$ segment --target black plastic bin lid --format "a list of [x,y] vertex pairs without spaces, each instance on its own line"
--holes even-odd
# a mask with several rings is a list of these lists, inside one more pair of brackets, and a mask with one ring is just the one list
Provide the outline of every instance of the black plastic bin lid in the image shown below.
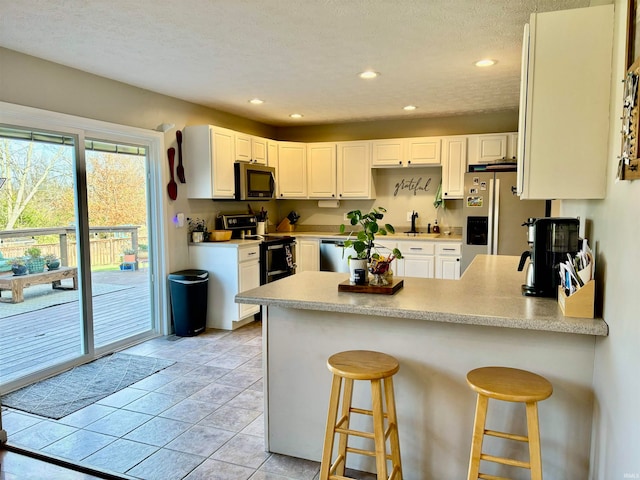
[[208,279],[208,271],[204,270],[193,269],[184,270],[170,273],[168,276],[168,280],[186,280],[190,281],[203,280]]

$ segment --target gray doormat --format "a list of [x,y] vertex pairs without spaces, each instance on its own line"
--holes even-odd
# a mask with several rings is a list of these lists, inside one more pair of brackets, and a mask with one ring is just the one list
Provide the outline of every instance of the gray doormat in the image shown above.
[[2,405],[53,419],[59,419],[99,400],[175,363],[169,360],[119,353],[114,353],[89,363],[78,366],[70,370],[7,394],[1,398]]

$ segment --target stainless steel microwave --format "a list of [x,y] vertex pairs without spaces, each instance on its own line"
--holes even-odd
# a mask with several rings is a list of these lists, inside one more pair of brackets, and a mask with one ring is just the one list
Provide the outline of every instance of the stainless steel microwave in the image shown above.
[[262,165],[240,162],[234,163],[235,179],[235,200],[267,200],[275,198],[275,168]]

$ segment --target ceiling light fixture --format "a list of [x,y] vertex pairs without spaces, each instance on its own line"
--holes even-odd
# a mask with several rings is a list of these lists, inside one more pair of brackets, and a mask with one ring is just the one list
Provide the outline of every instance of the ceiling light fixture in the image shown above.
[[289,115],[291,118],[298,119],[303,117],[303,115],[298,113],[294,113]]
[[256,105],[259,105],[264,103],[264,101],[258,98],[254,98],[250,100],[249,99],[249,103]]
[[417,109],[417,107],[413,105],[408,105],[403,107],[403,110],[408,111],[413,111]]
[[490,59],[483,59],[476,62],[475,61],[475,66],[480,67],[487,67],[495,65],[497,62],[496,60]]
[[368,70],[361,72],[359,75],[360,78],[365,79],[373,79],[380,75],[379,73],[371,70]]

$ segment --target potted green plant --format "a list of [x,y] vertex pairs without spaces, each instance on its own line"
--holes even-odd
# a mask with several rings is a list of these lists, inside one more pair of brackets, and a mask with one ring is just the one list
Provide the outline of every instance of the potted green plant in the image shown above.
[[[384,258],[376,251],[375,238],[376,235],[384,235],[396,233],[394,227],[390,224],[379,225],[378,222],[384,218],[385,208],[381,207],[376,207],[366,214],[359,210],[354,210],[347,213],[346,216],[350,221],[350,225],[354,227],[359,225],[362,229],[356,232],[351,232],[344,244],[345,249],[352,248],[355,254],[348,256],[351,274],[350,281],[355,283],[355,278],[354,274],[355,270],[361,268],[368,272],[369,270],[369,263],[372,259],[376,259],[376,268],[381,269],[383,268],[381,264],[385,263],[389,264],[395,258],[403,258],[400,250],[396,248],[393,249],[390,256]],[[347,227],[343,224],[340,227],[340,233],[344,233]],[[356,238],[352,240],[351,236],[355,234]],[[388,272],[388,265],[385,271]]]
[[123,263],[135,263],[136,261],[136,250],[132,248],[125,248],[123,251]]
[[207,230],[206,223],[203,219],[197,218],[188,218],[188,227],[192,242],[201,242],[206,241],[204,237]]
[[28,271],[25,261],[22,257],[17,257],[11,260],[11,267],[13,274],[17,276],[25,275],[29,272]]
[[30,274],[37,273],[41,273],[44,271],[45,261],[43,257],[39,248],[35,247],[31,247],[25,250],[26,260],[26,266]]
[[60,266],[60,259],[55,254],[51,253],[50,254],[46,254],[44,257],[45,263],[47,267],[48,270],[55,270],[59,268]]

